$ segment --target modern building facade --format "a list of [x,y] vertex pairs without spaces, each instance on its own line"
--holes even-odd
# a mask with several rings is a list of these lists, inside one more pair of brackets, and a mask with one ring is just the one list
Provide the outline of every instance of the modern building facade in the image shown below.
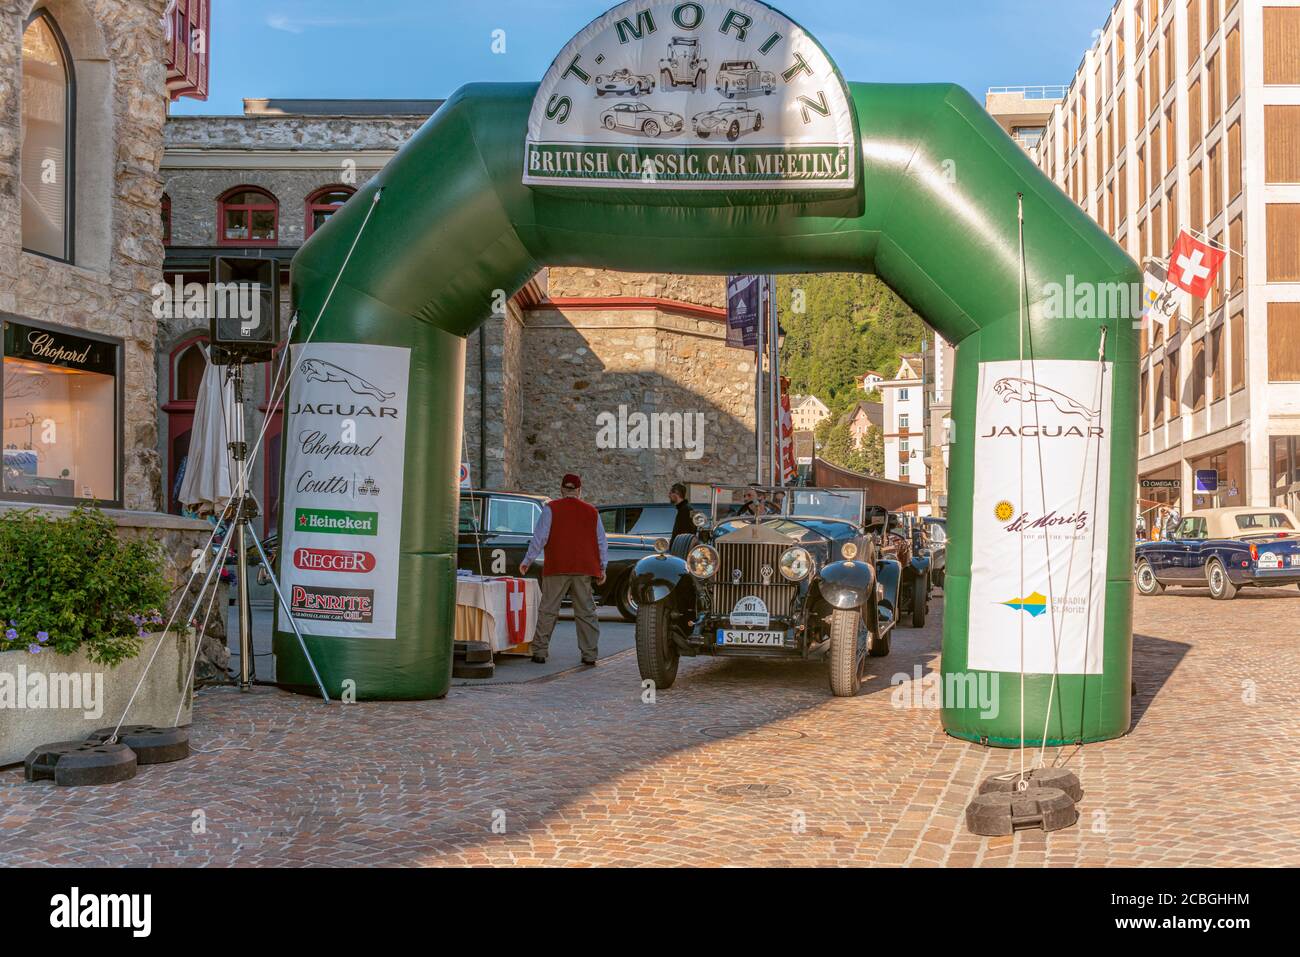
[[1035,155],[1039,165],[1137,260],[1167,257],[1181,228],[1230,251],[1210,299],[1184,298],[1180,315],[1167,334],[1158,325],[1142,333],[1139,497],[1149,505],[1176,502],[1185,510],[1218,505],[1300,505],[1300,142],[1300,4],[1292,0],[1118,0],[1049,119]]
[[883,397],[885,477],[892,480],[927,485],[924,358],[922,353],[903,354],[894,377],[876,384]]

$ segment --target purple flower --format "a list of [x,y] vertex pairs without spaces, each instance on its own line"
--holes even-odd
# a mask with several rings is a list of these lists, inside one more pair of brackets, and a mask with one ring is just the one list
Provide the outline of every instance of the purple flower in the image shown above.
[[137,633],[139,638],[144,638],[148,637],[148,632],[144,628],[140,628]]
[[49,640],[48,632],[44,631],[38,631],[35,636],[38,642],[43,644]]
[[12,627],[6,630],[5,635],[6,640],[10,641],[14,641],[18,640],[18,633],[16,629]]
[[34,643],[28,645],[28,649],[29,653],[34,654],[39,654],[42,650],[41,645]]

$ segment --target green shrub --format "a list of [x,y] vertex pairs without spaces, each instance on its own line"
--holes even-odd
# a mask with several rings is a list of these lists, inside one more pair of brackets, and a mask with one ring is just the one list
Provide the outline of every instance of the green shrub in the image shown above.
[[66,517],[52,518],[33,509],[8,511],[0,519],[0,650],[28,649],[35,652],[49,648],[66,655],[84,647],[91,661],[111,667],[138,654],[150,626],[160,626],[169,591],[161,548],[156,542],[120,539],[114,523],[97,508],[79,507]]

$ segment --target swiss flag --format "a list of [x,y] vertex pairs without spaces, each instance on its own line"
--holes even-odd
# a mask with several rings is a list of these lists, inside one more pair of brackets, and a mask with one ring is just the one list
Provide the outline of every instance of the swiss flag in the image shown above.
[[506,613],[508,645],[513,646],[524,641],[527,623],[527,591],[524,578],[504,578],[507,590],[507,609]]
[[1207,299],[1226,256],[1226,252],[1196,239],[1184,230],[1180,232],[1169,257],[1168,280],[1197,298]]

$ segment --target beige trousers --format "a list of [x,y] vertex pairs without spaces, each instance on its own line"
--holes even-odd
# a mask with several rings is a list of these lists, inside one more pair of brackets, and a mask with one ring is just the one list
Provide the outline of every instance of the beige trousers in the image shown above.
[[599,629],[593,593],[593,579],[586,575],[542,575],[542,595],[536,629],[532,644],[533,655],[547,656],[551,637],[565,594],[570,594],[574,613],[579,649],[584,660],[596,660]]

